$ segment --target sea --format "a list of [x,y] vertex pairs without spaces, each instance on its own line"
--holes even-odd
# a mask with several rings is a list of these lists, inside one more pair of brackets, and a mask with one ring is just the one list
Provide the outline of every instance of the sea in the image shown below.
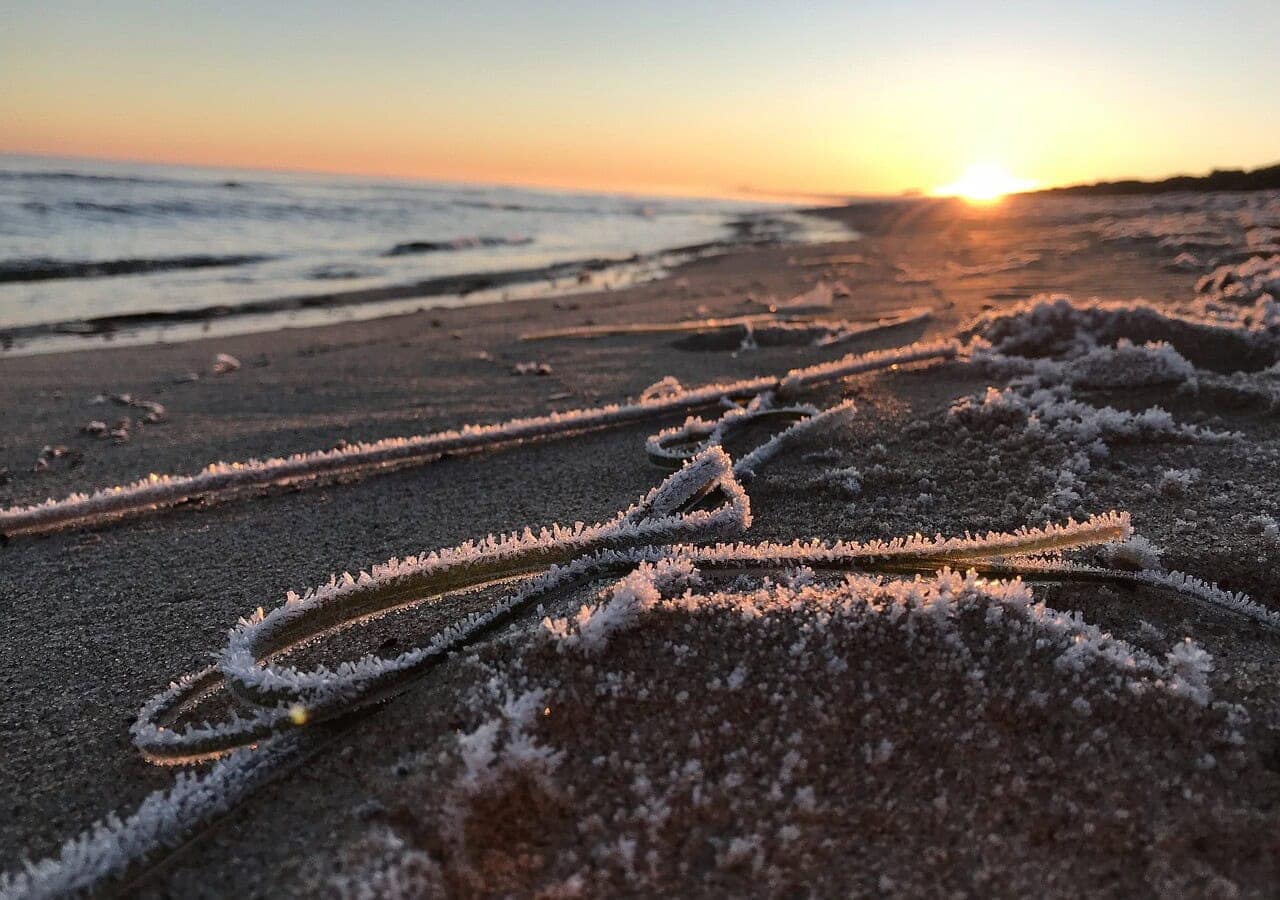
[[87,338],[139,341],[167,340],[374,317],[420,308],[494,302],[533,295],[610,288],[662,276],[681,260],[755,241],[818,242],[848,236],[832,221],[800,213],[797,204],[549,190],[406,180],[9,156],[0,156],[0,346],[7,352],[83,346]]

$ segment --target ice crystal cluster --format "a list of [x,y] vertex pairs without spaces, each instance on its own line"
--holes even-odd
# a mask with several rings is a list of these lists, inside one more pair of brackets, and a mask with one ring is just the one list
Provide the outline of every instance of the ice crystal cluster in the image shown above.
[[1109,456],[1114,442],[1194,442],[1230,440],[1232,435],[1177,423],[1168,412],[1155,406],[1136,414],[1106,406],[1098,407],[1073,398],[1065,385],[1052,388],[1009,387],[1002,390],[990,388],[980,396],[960,398],[949,413],[953,423],[971,434],[982,434],[997,438],[1005,452],[1018,452],[1018,447],[1032,447],[1049,455],[1041,475],[1051,486],[1041,513],[1051,515],[1077,511],[1085,498],[1088,477],[1096,464]]
[[1262,320],[1269,325],[1280,324],[1280,310],[1276,307],[1280,299],[1280,254],[1270,256],[1252,256],[1243,262],[1219,266],[1197,283],[1197,290],[1208,300],[1218,304],[1230,304],[1242,307],[1254,307],[1261,315]]
[[971,338],[970,355],[981,370],[995,377],[1012,379],[1016,388],[1048,387],[1098,391],[1167,386],[1183,396],[1212,404],[1220,399],[1270,412],[1280,406],[1280,327],[1271,298],[1263,296],[1253,307],[1234,308],[1228,313],[1191,309],[1179,314],[1142,303],[1079,302],[1060,295],[1038,298],[1002,312],[983,315],[965,333]]
[[1082,302],[1063,295],[1048,295],[1000,311],[984,314],[963,333],[981,339],[980,351],[988,344],[997,355],[1030,359],[1076,358],[1100,347],[1110,347],[1123,340],[1161,347],[1161,342],[1172,345],[1181,354],[1199,366],[1254,368],[1280,360],[1278,339],[1266,329],[1235,321],[1224,321],[1192,312],[1181,314],[1141,302]]
[[953,423],[971,433],[993,436],[1010,450],[1019,444],[1053,456],[1042,477],[1052,487],[1041,513],[1048,515],[1077,511],[1084,496],[1088,476],[1095,465],[1108,458],[1115,442],[1194,443],[1231,441],[1234,434],[1180,422],[1158,405],[1136,412],[1090,403],[1082,394],[1164,387],[1190,395],[1207,389],[1244,394],[1243,379],[1254,392],[1265,390],[1258,376],[1238,375],[1233,379],[1196,366],[1182,350],[1207,363],[1270,363],[1280,355],[1280,341],[1265,330],[1172,314],[1144,304],[1075,303],[1066,297],[1055,296],[1038,299],[1001,313],[984,315],[970,328],[972,361],[985,373],[1008,380],[1008,386],[958,400],[950,410]]

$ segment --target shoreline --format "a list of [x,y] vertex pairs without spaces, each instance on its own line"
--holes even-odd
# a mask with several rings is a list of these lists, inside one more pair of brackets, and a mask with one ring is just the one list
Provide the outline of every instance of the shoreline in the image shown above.
[[558,262],[532,268],[472,272],[434,277],[403,284],[267,298],[229,305],[121,314],[0,328],[0,358],[90,349],[83,341],[97,337],[124,346],[192,340],[216,334],[222,336],[328,324],[335,321],[362,321],[426,310],[508,302],[548,296],[566,296],[603,289],[616,290],[665,277],[669,271],[696,260],[747,248],[793,244],[798,246],[851,238],[827,226],[827,232],[811,223],[822,215],[822,208],[786,212],[760,212],[729,221],[732,237],[620,258],[591,258]]

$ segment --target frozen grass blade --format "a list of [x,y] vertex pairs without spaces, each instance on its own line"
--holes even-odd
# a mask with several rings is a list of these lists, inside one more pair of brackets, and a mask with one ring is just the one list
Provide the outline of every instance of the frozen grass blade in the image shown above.
[[759,394],[746,407],[733,404],[717,419],[709,420],[692,416],[680,425],[661,430],[646,439],[646,452],[651,462],[666,468],[675,468],[697,453],[713,446],[721,446],[734,432],[761,421],[776,420],[793,423],[805,420],[817,414],[819,410],[809,405],[774,407],[772,392]]
[[63,844],[57,856],[26,865],[17,871],[0,876],[0,899],[9,900],[81,896],[130,874],[139,863],[167,848],[176,847],[197,829],[227,812],[268,780],[298,749],[297,741],[276,740],[252,750],[242,751],[221,761],[205,774],[180,773],[170,789],[149,794],[134,813],[122,819],[112,814],[87,831]]
[[342,474],[379,472],[429,462],[443,455],[479,452],[532,440],[560,437],[652,420],[713,405],[725,398],[742,401],[771,390],[787,398],[808,387],[861,373],[915,363],[952,359],[960,349],[955,341],[935,343],[919,343],[889,350],[849,356],[815,366],[792,370],[780,378],[769,376],[672,392],[661,397],[623,405],[616,404],[512,420],[494,425],[469,425],[457,430],[356,444],[342,449],[304,453],[282,458],[211,464],[196,475],[151,475],[130,484],[102,489],[91,494],[79,493],[33,506],[15,506],[0,511],[0,534],[11,536],[41,533],[75,525],[100,523],[165,508],[196,499],[226,499],[248,490],[267,486],[304,485]]
[[1020,577],[1051,581],[1075,581],[1120,583],[1173,591],[1198,603],[1254,621],[1271,631],[1280,631],[1280,614],[1259,604],[1243,593],[1228,591],[1215,584],[1181,572],[1165,572],[1153,569],[1134,571],[1085,565],[1069,561],[1014,557],[975,561],[971,566],[983,574],[1001,578]]
[[[709,448],[631,507],[608,522],[590,526],[552,527],[535,534],[531,530],[382,564],[356,576],[346,574],[302,596],[290,594],[284,604],[266,614],[260,609],[235,627],[217,665],[176,682],[145,705],[133,729],[135,743],[147,759],[158,764],[180,764],[209,759],[289,729],[328,719],[391,695],[458,646],[498,627],[528,603],[514,598],[453,625],[425,646],[389,659],[369,656],[331,668],[323,666],[306,672],[268,662],[283,653],[393,611],[438,600],[446,595],[521,578],[566,564],[583,555],[641,545],[712,539],[736,534],[750,525],[749,501],[734,477],[731,460],[718,448]],[[248,716],[217,725],[180,729],[173,727],[182,713],[225,684],[251,711]],[[714,510],[684,512],[681,508],[709,488],[719,489],[725,501]]]

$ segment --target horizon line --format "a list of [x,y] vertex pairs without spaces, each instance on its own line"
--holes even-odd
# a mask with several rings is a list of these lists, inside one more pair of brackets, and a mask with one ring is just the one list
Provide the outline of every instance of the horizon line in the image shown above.
[[749,186],[714,188],[698,188],[675,185],[619,185],[615,187],[574,185],[559,181],[465,178],[454,178],[425,175],[361,172],[335,168],[200,162],[125,156],[71,154],[0,148],[0,157],[77,162],[112,163],[206,170],[288,175],[336,176],[387,182],[399,181],[445,185],[458,185],[620,196],[732,200],[745,201],[770,198],[777,204],[795,204],[801,201],[822,205],[836,205],[861,199],[893,199],[900,194],[846,193],[815,191],[781,191]]
[[[780,205],[838,206],[861,201],[896,200],[933,196],[928,188],[914,187],[891,193],[856,191],[788,191],[751,186],[698,188],[678,185],[645,185],[587,186],[555,180],[456,178],[428,175],[362,172],[336,168],[200,162],[125,156],[72,154],[0,148],[0,157],[159,166],[215,171],[247,172],[278,175],[333,176],[378,181],[539,190],[583,194],[665,198],[714,199],[747,202],[755,200]],[[1037,186],[1030,190],[1013,192],[1022,195],[1095,185],[1128,182],[1154,182],[1181,177],[1203,177],[1219,171],[1251,171],[1272,166],[1234,166],[1216,165],[1201,173],[1178,171],[1143,176],[1129,175],[1101,176],[1085,181],[1073,181]]]

